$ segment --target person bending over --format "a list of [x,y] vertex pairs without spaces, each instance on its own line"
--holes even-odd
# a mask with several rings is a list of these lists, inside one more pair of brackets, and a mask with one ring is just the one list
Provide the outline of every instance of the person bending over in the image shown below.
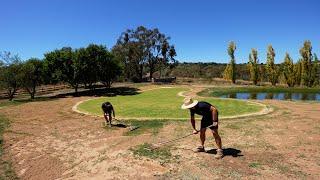
[[113,114],[113,118],[115,118],[115,112],[113,107],[111,103],[109,102],[105,102],[102,104],[102,108],[104,115],[104,117],[106,121],[106,124],[110,124],[109,125],[111,128],[112,116],[111,114]]
[[[206,130],[209,125],[217,146],[218,147],[217,152],[214,157],[217,159],[221,159],[223,157],[223,153],[222,146],[221,138],[218,133],[218,110],[214,106],[207,102],[202,101],[198,102],[198,101],[188,97],[184,99],[184,104],[180,107],[183,109],[189,109],[191,118],[190,118],[192,126],[194,130],[193,133],[196,134],[200,133],[201,146],[199,146],[196,150],[196,152],[205,152],[204,144],[206,137]],[[200,130],[197,130],[195,126],[195,120],[194,115],[196,114],[201,115],[202,117]]]

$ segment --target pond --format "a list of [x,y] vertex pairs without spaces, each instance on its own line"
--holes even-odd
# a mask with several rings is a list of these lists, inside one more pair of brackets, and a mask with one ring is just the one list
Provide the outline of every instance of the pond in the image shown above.
[[225,98],[245,99],[256,99],[261,100],[268,99],[287,100],[307,100],[320,101],[320,93],[265,93],[261,92],[257,93],[251,92],[249,93],[232,93],[225,95],[220,96],[220,97]]

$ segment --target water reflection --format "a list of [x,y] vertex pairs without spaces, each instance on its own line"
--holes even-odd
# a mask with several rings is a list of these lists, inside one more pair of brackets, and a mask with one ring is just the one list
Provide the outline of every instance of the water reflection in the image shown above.
[[261,100],[268,99],[287,100],[313,100],[320,101],[320,93],[232,93],[230,94],[229,94],[221,96],[221,97],[226,98],[245,99],[256,99]]
[[267,93],[266,98],[267,99],[273,99],[273,94],[271,93]]
[[287,99],[285,100],[291,99],[292,95],[292,93],[284,93],[284,99]]
[[308,100],[308,95],[306,94],[302,94],[302,100]]
[[229,98],[237,98],[236,94],[230,94]]
[[257,99],[257,93],[250,93],[250,99]]

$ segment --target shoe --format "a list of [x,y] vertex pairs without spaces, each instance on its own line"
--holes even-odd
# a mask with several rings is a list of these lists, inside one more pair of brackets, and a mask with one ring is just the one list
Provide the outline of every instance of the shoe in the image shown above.
[[196,148],[194,152],[205,152],[205,148],[202,146],[200,146]]
[[221,149],[217,149],[217,152],[214,156],[215,159],[222,159],[223,157],[223,150]]

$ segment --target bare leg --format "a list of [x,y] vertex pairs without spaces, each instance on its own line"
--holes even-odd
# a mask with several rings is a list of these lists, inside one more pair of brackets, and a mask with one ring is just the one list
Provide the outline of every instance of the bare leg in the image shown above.
[[212,133],[215,139],[216,144],[218,148],[218,149],[222,149],[222,145],[221,138],[218,133],[218,129],[214,129],[213,131],[212,129]]
[[109,125],[111,128],[112,122],[112,118],[110,114],[109,119]]
[[217,159],[221,159],[223,157],[223,153],[222,146],[221,138],[218,133],[218,129],[214,129],[216,130],[212,130],[213,135],[215,139],[215,141],[217,145],[218,149],[217,150],[217,155],[216,153],[214,157]]
[[104,114],[105,119],[106,121],[105,125],[108,125],[109,123],[109,127],[111,125],[111,121],[109,121],[109,116],[106,114]]
[[205,140],[206,138],[206,133],[205,135],[206,131],[206,128],[202,128],[200,131],[200,138],[202,147],[204,147]]

